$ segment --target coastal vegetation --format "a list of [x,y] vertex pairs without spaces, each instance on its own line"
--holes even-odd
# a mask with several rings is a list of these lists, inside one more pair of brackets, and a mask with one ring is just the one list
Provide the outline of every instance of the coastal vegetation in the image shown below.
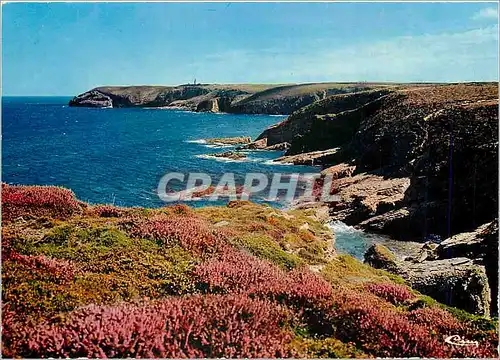
[[[373,357],[497,357],[497,322],[438,304],[409,287],[402,278],[364,264],[349,256],[335,254],[332,235],[313,209],[284,211],[244,201],[234,201],[223,207],[191,208],[181,204],[154,209],[91,205],[77,200],[70,190],[56,187],[16,186],[2,184],[2,355],[10,357]],[[477,342],[479,346],[457,346],[444,341],[453,334]]]

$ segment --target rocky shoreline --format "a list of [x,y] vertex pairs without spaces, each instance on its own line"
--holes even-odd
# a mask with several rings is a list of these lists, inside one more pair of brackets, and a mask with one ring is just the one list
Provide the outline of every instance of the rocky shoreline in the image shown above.
[[[276,160],[298,164],[323,166],[322,177],[329,176],[333,178],[333,192],[341,197],[341,202],[327,204],[330,218],[368,231],[387,235],[396,240],[423,242],[422,253],[430,244],[423,244],[430,238],[438,242],[446,238],[437,248],[440,256],[424,261],[404,261],[392,266],[393,272],[402,275],[419,290],[445,303],[483,315],[497,315],[498,281],[498,227],[492,227],[497,222],[498,168],[498,86],[491,83],[439,85],[397,89],[369,90],[348,94],[331,96],[296,111],[283,121],[265,130],[255,141],[271,146],[285,142],[290,145],[284,156]],[[481,230],[482,224],[490,224],[487,244],[477,245],[482,249],[486,246],[490,251],[455,251],[468,245],[446,246],[460,238],[469,238]],[[295,205],[301,208],[318,206],[313,202]],[[430,279],[435,279],[435,285],[429,285]],[[383,268],[391,272],[391,266]]]

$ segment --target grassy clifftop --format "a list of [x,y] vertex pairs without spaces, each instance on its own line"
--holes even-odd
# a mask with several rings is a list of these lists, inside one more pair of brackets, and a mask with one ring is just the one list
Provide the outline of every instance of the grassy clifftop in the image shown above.
[[[494,322],[441,306],[412,290],[399,278],[363,264],[348,256],[334,254],[331,233],[317,220],[314,211],[283,211],[246,202],[230,202],[227,207],[208,207],[195,210],[181,204],[157,209],[121,208],[105,205],[88,205],[77,200],[71,191],[54,187],[23,187],[2,185],[2,209],[3,355],[29,357],[351,357],[396,356],[446,357],[451,356],[496,356],[497,337]],[[479,346],[456,346],[445,343],[444,339],[451,335],[460,335],[478,342]]]

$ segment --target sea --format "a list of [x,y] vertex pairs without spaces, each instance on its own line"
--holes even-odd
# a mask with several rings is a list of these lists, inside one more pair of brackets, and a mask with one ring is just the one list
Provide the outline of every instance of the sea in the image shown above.
[[[233,173],[237,182],[242,184],[246,173],[263,173],[270,177],[274,174],[309,174],[320,172],[320,167],[273,164],[274,159],[284,154],[279,151],[248,151],[246,159],[236,161],[212,158],[210,154],[232,150],[232,146],[216,146],[205,143],[203,139],[219,137],[249,136],[255,138],[267,127],[283,120],[285,116],[198,113],[169,109],[127,108],[102,109],[96,108],[68,107],[69,97],[2,97],[2,182],[12,184],[35,185],[56,185],[71,189],[79,199],[91,203],[103,203],[121,206],[159,207],[169,205],[160,199],[157,193],[158,182],[166,174],[172,172],[188,173],[192,172],[208,174],[215,186],[223,173]],[[345,225],[333,224],[337,237],[337,249],[360,258],[374,238]],[[205,197],[189,202],[190,206],[224,205],[229,199],[222,199],[218,202],[209,202]],[[287,206],[282,202],[270,202],[263,196],[250,199],[276,207]]]

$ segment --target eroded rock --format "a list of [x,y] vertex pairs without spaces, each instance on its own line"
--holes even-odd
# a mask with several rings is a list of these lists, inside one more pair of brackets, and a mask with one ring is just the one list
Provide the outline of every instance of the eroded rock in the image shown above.
[[205,139],[206,143],[211,144],[231,145],[246,144],[251,143],[251,138],[248,136],[239,136],[241,137],[236,137],[216,138],[211,138]]
[[365,255],[365,262],[374,267],[386,270],[404,278],[411,287],[445,304],[465,310],[471,313],[483,316],[489,316],[491,299],[489,285],[484,266],[476,264],[473,260],[466,258],[457,258],[418,262],[398,260],[390,250],[381,245],[372,245]]
[[286,164],[303,165],[313,166],[316,165],[320,165],[328,162],[330,158],[336,154],[338,150],[338,148],[331,149],[306,153],[299,154],[297,155],[283,156],[273,160],[274,162]]

